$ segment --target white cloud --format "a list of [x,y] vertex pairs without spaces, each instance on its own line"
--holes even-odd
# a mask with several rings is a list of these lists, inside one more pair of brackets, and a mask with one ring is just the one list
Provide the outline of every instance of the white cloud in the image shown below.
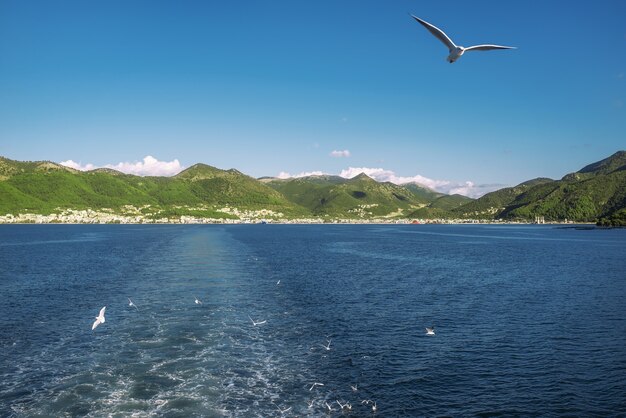
[[335,158],[350,157],[350,151],[348,150],[333,150],[330,154],[330,156]]
[[151,156],[145,156],[142,161],[128,162],[121,162],[115,165],[109,164],[98,166],[90,163],[86,164],[77,163],[72,160],[63,161],[59,164],[83,171],[92,170],[98,168],[108,168],[117,170],[127,174],[131,174],[141,176],[172,176],[185,169],[176,158],[172,161],[160,161]]
[[96,168],[98,168],[92,164],[87,164],[83,165],[74,161],[70,159],[70,160],[60,162],[60,166],[61,165],[82,171],[87,171],[95,169]]
[[303,172],[302,172],[298,174],[292,175],[290,173],[282,171],[278,174],[277,178],[281,179],[296,178],[312,176],[317,176],[326,175],[328,174],[321,171]]
[[339,176],[346,178],[351,178],[363,173],[376,180],[382,182],[390,182],[396,184],[410,183],[414,182],[436,190],[437,187],[441,187],[448,183],[446,180],[435,180],[424,177],[420,175],[412,176],[410,177],[398,176],[393,171],[380,168],[350,167],[347,169],[342,170]]

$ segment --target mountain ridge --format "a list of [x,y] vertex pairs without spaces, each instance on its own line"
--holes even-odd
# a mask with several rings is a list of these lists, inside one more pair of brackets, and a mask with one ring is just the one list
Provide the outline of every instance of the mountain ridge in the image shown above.
[[130,175],[106,167],[88,171],[80,171],[49,161],[17,161],[0,156],[0,213],[49,213],[59,209],[104,208],[120,210],[127,206],[150,208],[156,213],[180,216],[190,213],[201,216],[220,216],[224,208],[235,207],[244,210],[262,210],[288,217],[321,217],[325,219],[379,219],[446,218],[531,221],[538,217],[551,221],[597,222],[607,224],[626,224],[626,151],[619,151],[604,159],[590,164],[557,180],[540,177],[486,194],[478,199],[443,194],[416,183],[395,184],[390,182],[380,182],[363,173],[351,178],[329,175],[323,175],[283,179],[267,177],[256,179],[233,168],[225,170],[202,163],[195,164],[172,177]]

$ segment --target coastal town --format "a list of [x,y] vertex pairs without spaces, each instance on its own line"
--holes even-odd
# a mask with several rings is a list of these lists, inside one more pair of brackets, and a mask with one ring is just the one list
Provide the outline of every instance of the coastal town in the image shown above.
[[[49,214],[25,213],[0,215],[0,224],[267,224],[271,223],[284,224],[322,224],[326,223],[343,224],[446,224],[489,223],[510,223],[505,221],[489,219],[417,219],[382,217],[338,218],[325,216],[305,218],[288,218],[282,213],[267,209],[253,210],[247,210],[230,207],[215,208],[216,213],[225,216],[206,217],[186,215],[172,216],[160,216],[158,210],[152,212],[146,211],[149,207],[135,207],[131,205],[125,205],[120,212],[105,208],[100,210],[86,209],[61,209]],[[183,207],[188,211],[199,210],[206,210],[206,207],[196,208]],[[363,213],[361,208],[358,212]]]

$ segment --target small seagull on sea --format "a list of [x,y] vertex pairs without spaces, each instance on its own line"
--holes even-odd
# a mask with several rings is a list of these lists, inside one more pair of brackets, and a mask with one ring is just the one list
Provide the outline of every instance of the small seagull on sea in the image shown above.
[[361,404],[372,404],[372,411],[376,412],[375,411],[377,410],[377,406],[375,401],[369,400],[362,400]]
[[96,318],[95,316],[96,321],[94,322],[92,326],[92,330],[94,330],[99,324],[104,323],[105,323],[105,319],[104,315],[106,307],[105,305],[99,312],[99,314]]
[[311,391],[317,386],[324,386],[324,384],[322,383],[314,382],[311,386],[309,390],[310,391]]
[[453,63],[461,57],[466,51],[480,51],[500,49],[516,49],[516,47],[504,46],[489,44],[484,44],[467,47],[457,46],[442,30],[431,24],[413,15],[410,16],[422,25],[432,34],[442,42],[449,50],[449,55],[446,60],[450,63]]
[[314,404],[314,400],[309,401],[307,402],[309,410],[310,409],[312,408]]
[[426,332],[426,335],[435,335],[435,327],[433,326],[431,327],[427,327],[425,328]]
[[195,304],[201,305],[202,303],[196,296],[195,299]]
[[138,310],[138,308],[133,301],[129,298],[128,297],[129,303],[129,307],[133,307]]
[[320,344],[325,350],[329,351],[331,350],[330,346],[331,344],[331,340],[327,340],[327,345]]
[[275,405],[278,410],[281,414],[281,415],[291,410],[293,408],[291,407],[285,409],[282,409],[276,405]]
[[325,403],[326,407],[327,407],[329,412],[335,411],[334,410],[331,405],[329,405],[326,401]]
[[358,385],[351,385],[351,388],[353,392],[359,391],[358,390]]
[[352,405],[348,402],[344,403],[346,404],[341,404],[337,399],[336,402],[340,407],[342,410],[345,409],[350,410],[352,409]]
[[277,285],[279,285],[281,281],[280,279],[279,279],[276,284]]
[[254,326],[261,325],[261,324],[265,324],[267,321],[265,320],[256,322],[248,315],[249,318],[252,322]]

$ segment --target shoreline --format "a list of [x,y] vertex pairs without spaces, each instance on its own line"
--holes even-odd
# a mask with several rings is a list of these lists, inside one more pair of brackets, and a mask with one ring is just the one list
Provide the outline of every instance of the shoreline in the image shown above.
[[134,226],[139,225],[412,225],[416,226],[425,225],[535,225],[558,226],[564,228],[573,228],[589,226],[597,228],[603,228],[592,222],[548,222],[540,223],[517,221],[505,221],[497,220],[489,221],[483,220],[479,221],[471,220],[431,220],[422,222],[398,221],[362,220],[354,220],[340,219],[325,222],[294,220],[292,221],[237,221],[229,220],[229,222],[202,221],[194,222],[167,221],[145,222],[62,222],[55,221],[49,222],[35,222],[29,221],[21,222],[17,221],[13,222],[0,222],[0,226],[3,225],[130,225]]
[[255,210],[242,210],[228,207],[216,209],[216,213],[225,214],[218,217],[201,217],[188,215],[166,216],[159,217],[159,212],[146,214],[133,207],[129,207],[127,213],[115,213],[110,209],[98,210],[86,209],[80,210],[68,209],[46,215],[33,213],[25,213],[0,215],[0,225],[7,224],[116,224],[139,225],[189,225],[210,224],[221,225],[238,224],[295,224],[299,225],[316,224],[365,224],[398,225],[449,224],[458,225],[462,224],[519,225],[540,225],[581,226],[590,225],[597,226],[592,222],[576,222],[568,220],[546,221],[542,218],[540,222],[527,220],[511,220],[476,218],[472,219],[456,218],[437,218],[433,219],[380,217],[376,218],[340,218],[316,217],[288,218],[282,213],[265,209]]

